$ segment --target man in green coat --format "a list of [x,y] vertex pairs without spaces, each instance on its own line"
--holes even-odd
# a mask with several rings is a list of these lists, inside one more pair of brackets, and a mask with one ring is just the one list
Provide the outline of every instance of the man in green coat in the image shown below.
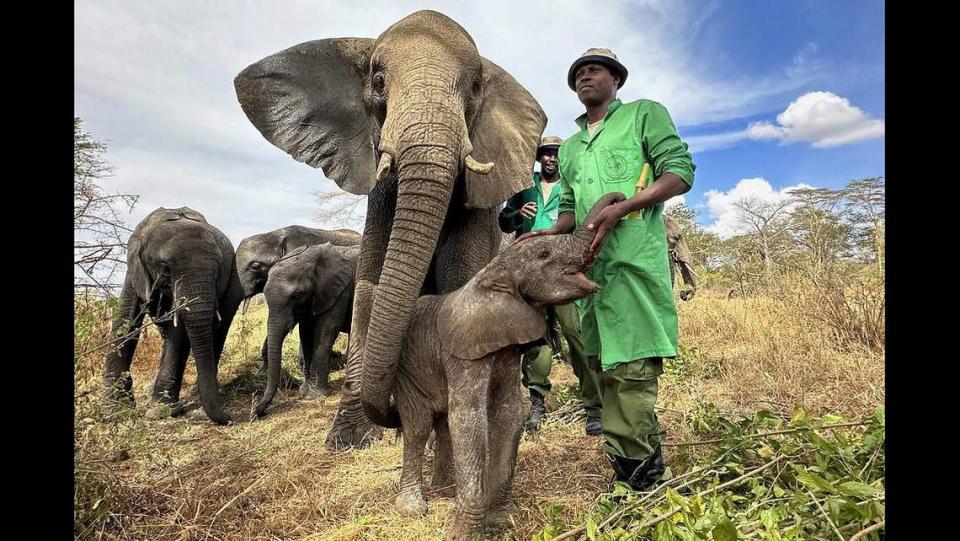
[[[615,96],[629,74],[610,49],[589,49],[569,67],[568,82],[587,111],[576,120],[579,130],[565,141],[558,152],[561,189],[558,221],[552,228],[529,233],[519,238],[571,232],[579,224],[597,232],[587,256],[595,259],[589,275],[602,289],[583,300],[582,332],[589,361],[601,367],[603,444],[617,479],[638,490],[646,490],[671,474],[661,458],[661,442],[664,435],[654,410],[664,358],[677,357],[678,319],[672,289],[662,213],[665,200],[689,191],[694,179],[695,166],[668,113],[660,103],[643,99],[624,104]],[[587,211],[602,195],[619,191],[624,198],[603,210],[591,224],[583,224]]]
[[[543,138],[537,150],[537,160],[541,166],[541,171],[533,174],[533,186],[516,194],[510,198],[498,217],[502,232],[520,234],[551,228],[555,223],[559,213],[560,190],[558,171],[557,152],[564,140],[554,136],[548,136]],[[587,418],[585,434],[598,437],[601,433],[601,402],[598,373],[587,366],[583,342],[580,332],[580,316],[576,304],[570,303],[548,309],[548,320],[556,319],[570,348],[571,364],[580,383],[581,395]],[[549,377],[554,349],[549,344],[536,345],[524,353],[522,364],[524,385],[529,389],[531,404],[530,414],[524,425],[524,431],[536,431],[545,413],[544,398],[551,388]]]

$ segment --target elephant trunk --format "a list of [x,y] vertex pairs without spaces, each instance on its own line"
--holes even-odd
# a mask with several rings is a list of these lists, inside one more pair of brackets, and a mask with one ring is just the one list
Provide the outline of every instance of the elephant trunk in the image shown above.
[[395,217],[371,313],[362,363],[360,392],[363,408],[370,421],[384,427],[395,428],[399,426],[397,411],[390,411],[389,403],[403,339],[431,262],[456,179],[467,155],[462,151],[469,146],[463,118],[438,116],[437,110],[450,110],[447,106],[434,108],[426,107],[399,112],[395,122],[409,116],[410,122],[396,138],[395,162],[397,166],[398,189]]
[[684,283],[690,286],[695,290],[698,285],[698,280],[693,268],[693,259],[689,249],[685,242],[681,239],[677,244],[675,250],[676,260],[680,268]]
[[262,417],[275,396],[278,387],[281,370],[282,350],[284,340],[293,325],[273,310],[271,310],[268,319],[267,352],[267,384],[263,395],[253,411],[253,417]]
[[229,424],[230,419],[219,403],[217,377],[217,364],[214,353],[214,329],[217,316],[215,276],[205,272],[205,278],[187,280],[178,290],[180,297],[176,300],[184,299],[188,301],[185,307],[180,308],[197,368],[197,379],[200,401],[204,411],[210,420],[221,425]]
[[[587,229],[586,224],[592,223],[603,209],[610,205],[623,200],[623,195],[618,192],[612,192],[606,194],[596,201],[585,218],[583,223],[573,234],[579,248],[585,254],[596,234],[596,230],[591,230]],[[589,266],[592,262],[585,259],[585,266]]]

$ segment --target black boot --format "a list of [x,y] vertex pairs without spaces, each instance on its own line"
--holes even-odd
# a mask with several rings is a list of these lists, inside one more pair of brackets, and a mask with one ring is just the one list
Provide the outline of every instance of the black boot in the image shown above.
[[523,425],[523,429],[525,432],[529,432],[538,430],[541,420],[546,416],[544,400],[544,397],[531,390],[530,395],[531,406],[529,416]]
[[598,436],[602,434],[602,424],[600,418],[590,418],[588,417],[586,422],[585,431],[586,435],[591,436]]
[[611,455],[607,456],[615,473],[614,481],[621,481],[638,491],[648,491],[660,480],[667,468],[662,460],[661,449],[659,443],[654,450],[654,454],[644,460],[640,460]]

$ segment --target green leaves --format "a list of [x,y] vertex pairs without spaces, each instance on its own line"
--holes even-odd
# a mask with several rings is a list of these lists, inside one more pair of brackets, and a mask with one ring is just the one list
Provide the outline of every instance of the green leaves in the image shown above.
[[[589,516],[584,519],[580,535],[592,540],[650,539],[655,540],[725,541],[743,538],[789,541],[816,538],[837,538],[824,513],[837,525],[868,524],[883,520],[884,432],[883,408],[879,408],[865,424],[848,427],[831,426],[849,422],[837,414],[815,418],[799,407],[788,422],[765,410],[754,416],[735,420],[722,417],[712,404],[703,404],[685,420],[703,439],[720,440],[683,471],[675,463],[676,475],[686,475],[679,484],[669,480],[656,494],[636,493],[619,483],[610,494],[601,495]],[[554,521],[541,532],[562,533],[562,527]],[[778,464],[754,474],[759,466],[776,459]],[[615,513],[619,515],[606,526],[599,526]]]
[[713,541],[736,541],[738,537],[736,528],[732,522],[728,519],[725,518],[714,527],[711,533]]
[[865,499],[872,498],[877,495],[883,493],[883,491],[865,483],[854,481],[850,481],[839,484],[837,487],[841,493],[846,495]]

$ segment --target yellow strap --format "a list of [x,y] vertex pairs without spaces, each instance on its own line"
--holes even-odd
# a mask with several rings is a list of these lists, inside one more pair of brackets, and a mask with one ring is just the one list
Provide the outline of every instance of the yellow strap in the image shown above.
[[[644,162],[640,175],[635,187],[635,195],[647,186],[647,177],[650,169],[649,162]],[[644,209],[639,209],[641,210],[631,212],[627,217],[627,219],[635,219],[638,215],[642,218]]]

